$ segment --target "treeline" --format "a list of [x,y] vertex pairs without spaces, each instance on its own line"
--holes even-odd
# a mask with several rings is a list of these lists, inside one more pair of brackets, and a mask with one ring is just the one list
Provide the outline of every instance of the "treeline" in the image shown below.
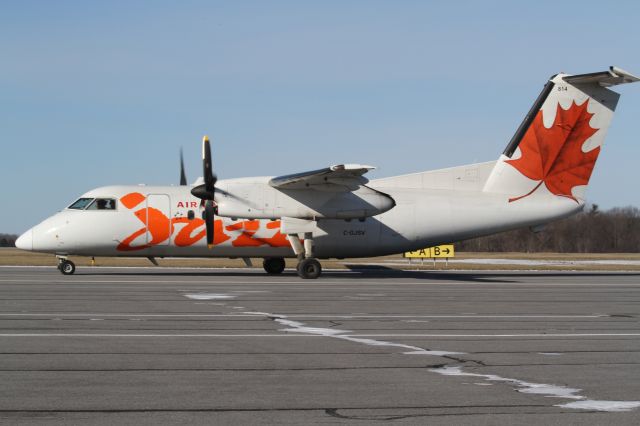
[[535,233],[528,229],[516,230],[490,236],[473,239],[457,243],[456,250],[486,252],[562,252],[571,253],[640,252],[640,209],[634,207],[614,208],[603,212],[595,204],[586,207],[584,211],[566,219],[548,224],[539,232]]
[[15,247],[15,242],[18,237],[17,235],[9,234],[1,234],[0,232],[0,247]]

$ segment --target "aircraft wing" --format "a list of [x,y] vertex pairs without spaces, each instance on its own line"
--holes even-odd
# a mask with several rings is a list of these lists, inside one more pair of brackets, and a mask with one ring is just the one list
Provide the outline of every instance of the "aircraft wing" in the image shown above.
[[362,185],[366,184],[369,181],[363,175],[376,167],[366,165],[354,164],[340,164],[317,170],[275,177],[269,181],[269,185],[275,188],[282,189],[313,189],[329,191],[352,191],[356,190]]

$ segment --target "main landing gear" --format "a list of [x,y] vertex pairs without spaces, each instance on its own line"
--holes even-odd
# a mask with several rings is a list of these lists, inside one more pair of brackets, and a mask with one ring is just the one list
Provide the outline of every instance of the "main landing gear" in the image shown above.
[[316,279],[321,275],[322,269],[319,261],[314,257],[313,248],[313,236],[311,232],[304,232],[304,244],[301,243],[297,234],[288,234],[287,237],[299,261],[297,268],[297,272],[300,277],[304,279]]
[[304,279],[314,279],[318,278],[321,274],[322,270],[320,262],[314,258],[305,258],[300,261],[297,266],[297,272],[300,277]]
[[60,257],[58,257],[58,265],[57,267],[63,275],[71,275],[75,273],[76,268],[74,263],[66,258]]
[[285,262],[284,258],[265,258],[263,261],[263,267],[268,274],[273,275],[280,274],[284,271],[285,267]]
[[[299,276],[306,279],[313,279],[318,278],[321,273],[321,266],[319,261],[314,258],[305,258],[300,260],[296,269]],[[263,261],[263,267],[266,272],[271,275],[281,274],[285,268],[285,262],[284,258],[265,258]]]

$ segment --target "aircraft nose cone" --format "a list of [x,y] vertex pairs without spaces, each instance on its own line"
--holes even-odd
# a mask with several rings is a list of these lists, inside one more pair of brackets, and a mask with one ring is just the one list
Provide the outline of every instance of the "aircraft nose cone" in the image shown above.
[[16,240],[15,244],[17,248],[24,250],[29,250],[29,251],[33,250],[33,231],[34,230],[30,229],[24,233]]

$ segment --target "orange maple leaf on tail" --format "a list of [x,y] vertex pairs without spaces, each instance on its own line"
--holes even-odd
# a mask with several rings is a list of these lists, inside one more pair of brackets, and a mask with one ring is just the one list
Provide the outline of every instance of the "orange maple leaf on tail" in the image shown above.
[[575,186],[587,184],[600,151],[600,146],[586,153],[581,150],[584,142],[598,130],[591,127],[589,121],[594,114],[587,111],[588,101],[579,106],[574,101],[569,108],[565,110],[558,103],[554,124],[549,128],[544,127],[542,110],[538,111],[537,115],[520,142],[521,157],[514,160],[505,160],[529,179],[541,181],[531,191],[524,195],[509,199],[509,203],[531,195],[535,191],[544,183],[548,190],[553,194],[570,198],[577,202],[576,198],[572,194],[572,190]]

